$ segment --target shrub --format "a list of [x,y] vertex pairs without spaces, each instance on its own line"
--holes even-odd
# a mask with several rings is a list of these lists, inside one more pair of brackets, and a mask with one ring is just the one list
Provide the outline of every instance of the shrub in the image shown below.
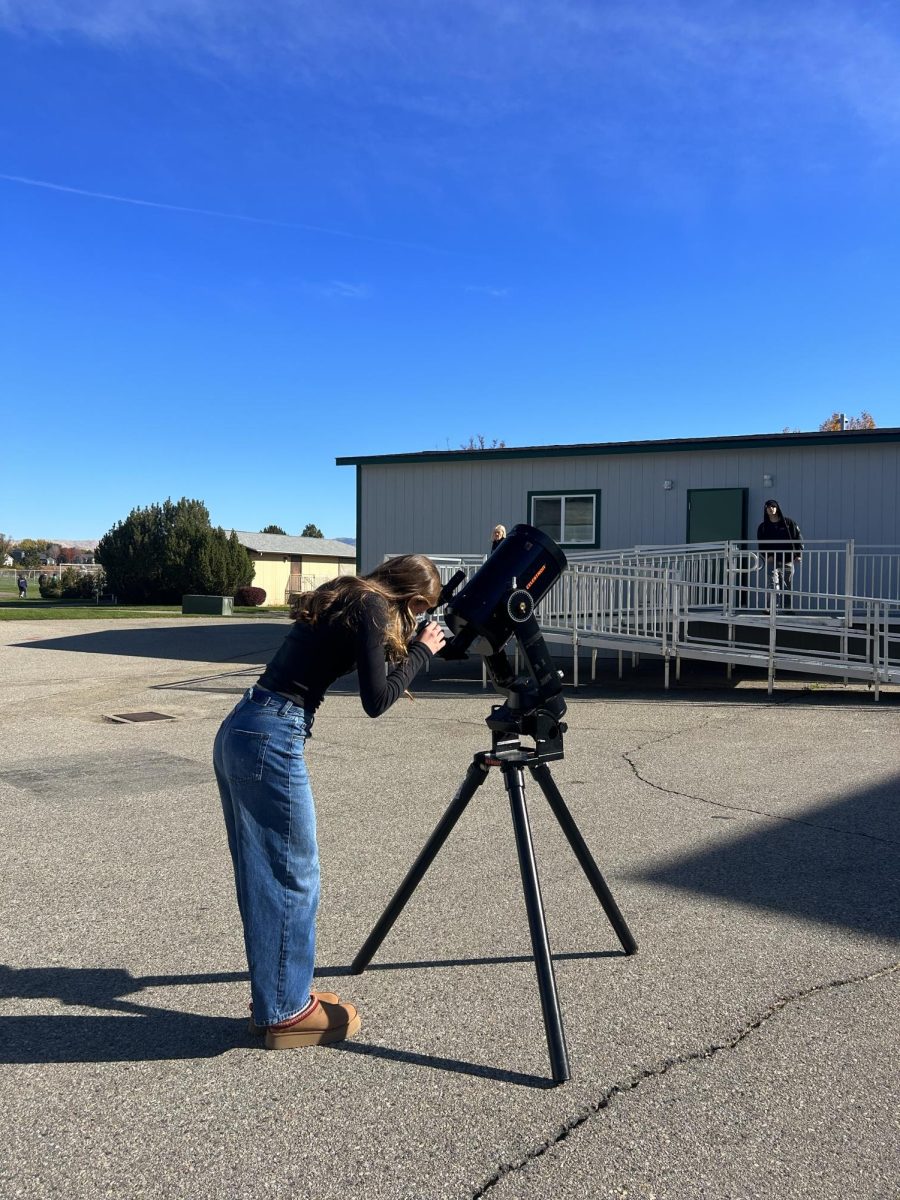
[[59,579],[56,577],[47,576],[44,583],[39,583],[39,591],[42,598],[47,599],[60,599],[62,591]]
[[83,571],[71,565],[63,569],[59,582],[62,599],[80,599],[91,600],[95,598],[99,579],[93,572]]
[[72,566],[67,566],[62,570],[59,581],[61,589],[62,598],[67,599],[81,598],[81,574],[78,569]]
[[237,606],[259,606],[265,603],[267,593],[263,589],[249,585],[238,588],[234,594],[234,601]]

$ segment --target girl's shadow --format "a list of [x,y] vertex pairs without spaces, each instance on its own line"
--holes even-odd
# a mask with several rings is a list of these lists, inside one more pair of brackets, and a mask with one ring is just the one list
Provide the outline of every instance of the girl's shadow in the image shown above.
[[106,1014],[62,1014],[6,1015],[0,1017],[0,1063],[139,1061],[217,1056],[243,1043],[250,1044],[246,1021],[187,1013],[139,1003],[126,998],[149,987],[236,982],[247,978],[245,973],[233,972],[199,975],[135,977],[122,969],[49,967],[16,969],[0,964],[0,999],[56,999],[65,1005],[106,1010]]
[[[230,983],[248,980],[245,971],[187,975],[133,977],[127,970],[111,968],[70,968],[56,967],[16,969],[0,964],[0,999],[53,999],[69,1006],[106,1010],[99,1013],[71,1015],[64,1014],[0,1015],[0,1064],[150,1061],[215,1057],[237,1048],[260,1047],[260,1040],[249,1035],[247,1018],[210,1017],[142,1004],[127,998],[153,986],[191,986],[203,983]],[[354,1041],[336,1044],[330,1049],[537,1088],[552,1086],[552,1081],[539,1076],[478,1064]]]

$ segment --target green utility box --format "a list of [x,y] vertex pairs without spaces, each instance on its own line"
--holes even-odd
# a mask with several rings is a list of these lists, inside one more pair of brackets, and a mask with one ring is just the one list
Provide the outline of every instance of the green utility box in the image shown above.
[[182,614],[196,614],[225,616],[233,615],[233,597],[229,596],[205,595],[185,595],[182,599]]

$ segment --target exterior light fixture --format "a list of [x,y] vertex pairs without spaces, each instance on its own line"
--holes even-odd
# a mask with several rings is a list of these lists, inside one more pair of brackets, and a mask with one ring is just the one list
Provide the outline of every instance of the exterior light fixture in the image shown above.
[[764,487],[769,487],[773,486],[774,480],[774,476],[769,473],[764,473],[763,478],[763,483]]
[[673,481],[670,479],[663,479],[663,489],[668,491],[673,489]]

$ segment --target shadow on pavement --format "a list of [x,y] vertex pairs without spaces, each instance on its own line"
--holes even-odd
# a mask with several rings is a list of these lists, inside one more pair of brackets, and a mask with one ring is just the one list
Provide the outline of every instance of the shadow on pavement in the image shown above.
[[540,1089],[556,1087],[555,1082],[550,1078],[514,1071],[500,1069],[467,1062],[363,1043],[357,1040],[333,1044],[331,1049],[341,1052],[385,1059],[390,1061],[436,1069]]
[[197,624],[130,629],[116,628],[52,638],[41,638],[15,643],[16,648],[141,657],[165,660],[213,662],[237,662],[248,658],[260,663],[268,661],[280,645],[289,628],[288,621],[258,620],[237,623]]
[[[836,681],[821,682],[805,677],[781,677],[773,698],[766,695],[764,672],[736,669],[727,680],[724,665],[712,668],[705,664],[683,663],[682,682],[664,691],[660,660],[645,660],[619,680],[614,662],[602,659],[596,680],[590,680],[590,657],[581,657],[580,687],[573,688],[571,654],[556,658],[557,667],[563,671],[567,701],[601,700],[616,702],[680,703],[684,701],[753,704],[801,704],[819,707],[872,704],[871,694],[859,686],[849,690]],[[248,662],[254,671],[269,661],[290,629],[287,619],[258,619],[251,621],[167,625],[144,628],[116,628],[52,638],[36,638],[14,643],[16,648],[52,650],[191,662],[220,663]],[[417,676],[412,688],[414,695],[481,696],[492,702],[495,695],[491,687],[482,687],[482,660],[476,656],[464,661],[433,660],[428,671]],[[208,675],[164,685],[168,688],[233,693],[243,692],[248,683]],[[329,694],[356,694],[359,690],[353,673],[333,684]],[[880,706],[900,705],[900,689],[883,689]]]
[[704,852],[665,862],[637,876],[642,881],[781,913],[882,938],[900,937],[900,880],[896,868],[900,831],[900,774],[881,784],[844,795],[804,814],[803,818],[767,820],[762,830],[754,820],[754,832]]
[[[260,1047],[260,1039],[250,1036],[246,1018],[213,1017],[140,1004],[126,997],[155,986],[187,986],[238,982],[248,979],[245,972],[135,977],[121,968],[13,968],[0,964],[0,999],[54,999],[68,1005],[109,1010],[111,1015],[73,1015],[41,1014],[0,1016],[0,1064],[149,1061],[214,1057],[238,1048]],[[374,1044],[351,1042],[335,1044],[329,1048],[381,1059],[536,1088],[554,1087],[551,1079],[486,1065]],[[319,969],[316,974],[349,974],[349,968]],[[515,961],[519,959],[473,960],[473,962]],[[403,964],[423,967],[429,963]]]
[[[372,962],[366,966],[365,971],[408,970],[427,968],[448,968],[472,966],[486,966],[510,964],[533,963],[533,955],[509,956],[471,957],[460,959],[397,961],[387,962]],[[622,950],[604,950],[561,953],[552,953],[553,962],[592,959],[626,957]],[[327,978],[350,976],[355,974],[350,965],[320,966],[315,971],[315,976]]]

